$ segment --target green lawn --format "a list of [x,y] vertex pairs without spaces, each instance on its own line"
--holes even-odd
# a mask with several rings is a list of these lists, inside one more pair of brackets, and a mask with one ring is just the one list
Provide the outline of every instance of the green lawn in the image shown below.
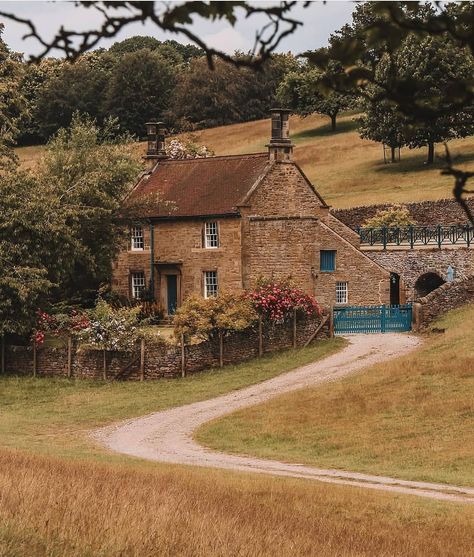
[[391,475],[401,478],[474,485],[474,330],[474,306],[471,305],[448,314],[436,324],[447,332],[427,338],[424,348],[397,360],[391,361],[340,381],[284,395],[266,403],[243,410],[203,426],[197,433],[197,439],[202,443],[220,450],[320,466]]
[[333,353],[345,344],[341,339],[319,340],[310,347],[278,353],[237,365],[195,374],[183,379],[173,379],[142,382],[108,382],[64,379],[59,378],[5,377],[0,378],[0,446],[65,456],[99,456],[107,453],[91,446],[84,432],[97,426],[163,409],[209,398],[262,381]]

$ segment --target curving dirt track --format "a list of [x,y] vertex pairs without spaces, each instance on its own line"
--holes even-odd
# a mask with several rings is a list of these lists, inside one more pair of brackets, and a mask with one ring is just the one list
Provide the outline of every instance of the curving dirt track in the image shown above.
[[211,399],[174,408],[123,422],[93,432],[93,437],[113,451],[145,459],[169,463],[209,467],[300,478],[414,495],[436,499],[470,503],[474,503],[474,489],[470,488],[425,482],[409,481],[354,472],[318,468],[244,456],[231,455],[217,452],[201,446],[193,438],[193,432],[203,424],[239,409],[258,404],[281,394],[328,381],[333,381],[372,365],[409,352],[421,343],[415,335],[393,334],[358,335],[349,337],[349,345],[339,352],[324,359],[299,368],[258,384]]

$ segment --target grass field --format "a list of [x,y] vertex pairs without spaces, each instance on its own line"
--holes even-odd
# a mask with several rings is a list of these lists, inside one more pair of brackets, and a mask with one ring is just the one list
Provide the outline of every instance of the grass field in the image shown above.
[[144,382],[104,382],[56,378],[0,377],[0,446],[71,457],[103,458],[105,451],[92,446],[83,432],[114,421],[205,399],[256,383],[325,356],[339,349],[345,342],[341,339],[320,340],[311,347],[274,354],[257,360],[189,376],[185,378]]
[[[428,167],[423,164],[426,157],[426,149],[411,150],[403,149],[401,155],[401,163],[384,165],[382,146],[377,143],[360,139],[356,128],[355,115],[349,114],[340,117],[337,132],[332,134],[327,118],[315,114],[304,119],[295,116],[291,117],[291,135],[296,146],[295,158],[329,204],[339,208],[383,202],[405,202],[437,199],[450,196],[453,184],[449,177],[440,175],[441,160],[432,167]],[[266,151],[270,130],[270,120],[258,121],[203,130],[196,134],[199,142],[207,145],[219,155]],[[474,158],[474,137],[449,142],[452,155],[459,155],[458,164],[471,169]],[[36,163],[43,147],[24,147],[16,150],[24,165],[31,167]],[[137,144],[137,156],[145,153],[145,144]],[[443,145],[437,145],[437,153],[444,154]]]
[[243,410],[206,425],[198,431],[197,437],[202,443],[227,452],[238,452],[269,458],[336,468],[396,476],[401,478],[474,485],[474,333],[471,326],[474,321],[474,305],[450,313],[437,323],[437,327],[446,328],[446,332],[429,338],[423,348],[398,360],[379,365],[362,374],[355,375],[338,382],[281,396],[265,404]]
[[466,506],[307,481],[177,466],[168,466],[112,454],[91,444],[85,434],[87,430],[112,421],[211,397],[270,377],[328,354],[340,348],[345,342],[338,339],[319,343],[310,348],[287,352],[237,366],[200,374],[181,380],[134,383],[97,382],[5,377],[0,380],[0,557],[81,557],[224,556],[365,556],[408,557],[472,555],[474,544],[474,508]]

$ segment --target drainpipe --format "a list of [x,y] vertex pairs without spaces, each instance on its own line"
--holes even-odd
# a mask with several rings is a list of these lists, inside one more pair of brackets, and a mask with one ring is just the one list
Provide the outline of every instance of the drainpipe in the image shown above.
[[154,283],[154,226],[153,222],[150,222],[150,288],[151,296],[153,301],[155,300]]

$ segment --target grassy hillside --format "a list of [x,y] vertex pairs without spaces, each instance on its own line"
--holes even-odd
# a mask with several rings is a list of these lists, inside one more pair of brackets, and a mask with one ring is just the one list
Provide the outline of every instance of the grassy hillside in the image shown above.
[[401,478],[474,485],[474,445],[471,438],[474,428],[474,353],[473,332],[470,326],[474,319],[474,304],[449,313],[437,323],[437,327],[446,328],[446,333],[428,338],[423,348],[398,360],[391,361],[341,381],[285,395],[264,404],[240,411],[203,427],[196,435],[201,442],[224,451],[250,454],[268,458],[357,471],[396,476]]
[[[315,115],[304,119],[294,116],[291,120],[291,135],[296,146],[295,158],[329,204],[339,208],[383,202],[403,202],[438,199],[451,196],[452,180],[448,177],[440,175],[440,161],[433,167],[426,167],[423,163],[426,157],[426,149],[413,150],[402,149],[401,162],[393,165],[383,163],[383,152],[381,144],[359,139],[353,114],[340,117],[337,132],[332,134],[327,118]],[[269,119],[258,121],[203,130],[196,134],[199,142],[208,145],[218,154],[237,154],[264,151],[269,138],[270,128]],[[474,159],[474,137],[450,142],[450,147],[453,155],[460,155],[458,163],[471,166]],[[41,153],[42,147],[24,147],[17,150],[19,156],[25,165],[33,166]],[[137,154],[144,154],[145,148],[143,143],[137,145]],[[439,145],[436,152],[443,154],[443,147]]]

